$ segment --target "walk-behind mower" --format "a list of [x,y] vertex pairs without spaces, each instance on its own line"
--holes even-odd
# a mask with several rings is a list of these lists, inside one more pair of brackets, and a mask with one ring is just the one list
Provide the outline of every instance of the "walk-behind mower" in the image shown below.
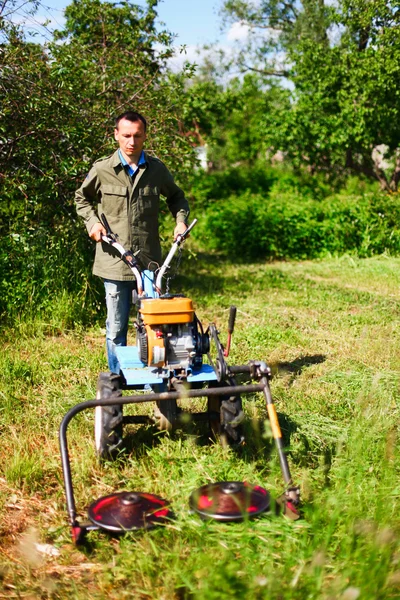
[[[293,486],[277,415],[270,391],[271,370],[264,361],[251,361],[246,365],[234,366],[227,363],[237,308],[230,308],[227,344],[223,347],[216,325],[212,322],[205,331],[194,311],[192,300],[181,294],[170,294],[167,283],[167,293],[162,293],[163,280],[177,251],[181,252],[182,245],[197,221],[192,223],[184,234],[177,237],[165,261],[156,274],[150,271],[141,271],[134,255],[122,247],[102,214],[102,220],[107,232],[101,242],[111,246],[131,269],[137,283],[133,301],[139,312],[135,324],[137,345],[116,348],[121,369],[120,373],[101,373],[98,380],[96,399],[82,402],[70,409],[63,419],[60,428],[60,443],[67,507],[74,542],[81,542],[89,530],[103,529],[116,534],[143,528],[150,528],[173,519],[172,508],[166,500],[155,495],[137,491],[118,492],[98,499],[88,507],[89,522],[78,522],[75,504],[67,439],[67,429],[71,419],[84,410],[95,409],[95,444],[99,459],[112,458],[123,450],[123,426],[127,423],[151,423],[161,430],[171,430],[178,424],[188,420],[208,422],[211,434],[234,444],[243,444],[242,426],[243,416],[241,395],[258,392],[263,393],[286,489],[279,501],[284,513],[293,518],[298,518],[299,488]],[[205,485],[194,491],[189,498],[189,508],[203,518],[223,521],[236,521],[257,515],[270,508],[270,495],[264,488],[239,481],[224,481]],[[207,397],[207,411],[203,413],[184,413],[177,401]],[[154,403],[154,416],[122,415],[125,404]],[[254,383],[238,385],[234,377],[243,374]],[[132,390],[134,395],[122,395],[122,390]]]

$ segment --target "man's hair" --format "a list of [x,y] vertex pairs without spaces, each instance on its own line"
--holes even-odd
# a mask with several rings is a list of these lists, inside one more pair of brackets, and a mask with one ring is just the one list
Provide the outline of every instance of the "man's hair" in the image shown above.
[[123,119],[133,122],[141,121],[143,123],[145,131],[147,130],[147,122],[145,118],[139,113],[134,111],[127,111],[116,117],[115,122],[115,126],[118,130],[119,122]]

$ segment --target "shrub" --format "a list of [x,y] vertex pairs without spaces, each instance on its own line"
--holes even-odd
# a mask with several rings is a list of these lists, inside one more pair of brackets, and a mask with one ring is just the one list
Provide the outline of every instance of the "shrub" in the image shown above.
[[195,171],[189,183],[191,204],[192,208],[198,211],[201,209],[207,208],[210,203],[214,203],[219,200],[229,198],[233,192],[240,194],[245,192],[258,193],[264,193],[272,187],[279,177],[279,172],[256,164],[252,168],[244,167],[235,167],[222,171],[217,171],[206,173],[200,170]]
[[377,253],[389,252],[394,255],[400,252],[399,206],[395,196],[390,196],[367,194],[358,196],[341,194],[332,195],[320,201],[303,195],[296,191],[289,191],[278,194],[273,188],[270,193],[264,195],[247,192],[210,205],[195,234],[206,249],[222,251],[234,260],[247,259],[298,259],[317,258],[329,254],[356,253],[360,256],[368,256]]
[[[192,208],[198,210],[206,208],[211,204],[231,197],[233,193],[240,195],[247,192],[264,195],[269,193],[273,196],[289,192],[303,195],[302,196],[320,200],[332,194],[332,187],[320,174],[314,175],[307,172],[295,173],[285,165],[271,166],[266,166],[265,161],[259,161],[250,166],[242,164],[222,171],[213,171],[206,173],[200,169],[194,172],[189,182],[190,196]],[[365,183],[359,180],[357,185],[365,189]]]
[[98,290],[90,275],[92,264],[92,249],[89,245],[89,239],[84,231],[79,235],[67,222],[49,235],[45,229],[27,230],[22,234],[11,234],[4,237],[0,249],[0,315],[3,323],[9,323],[17,318],[21,318],[51,315],[55,311],[60,313],[60,303],[64,305],[62,322],[58,323],[60,327],[72,327],[77,323],[83,323],[94,317],[99,308]]

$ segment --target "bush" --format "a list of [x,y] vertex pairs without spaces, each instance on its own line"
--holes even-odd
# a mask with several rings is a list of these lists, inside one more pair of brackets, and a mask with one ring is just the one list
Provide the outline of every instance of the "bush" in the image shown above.
[[[205,172],[200,169],[194,172],[189,183],[191,205],[194,210],[206,209],[210,204],[220,200],[230,198],[234,193],[238,195],[249,192],[255,194],[269,194],[273,195],[285,193],[295,193],[307,197],[320,200],[332,194],[332,186],[320,174],[314,175],[307,172],[295,173],[285,165],[271,166],[266,166],[265,161],[259,161],[250,166],[246,165],[241,165],[222,171]],[[357,179],[357,185],[363,189],[367,184]]]
[[319,201],[301,194],[297,191],[278,193],[272,188],[269,194],[262,195],[246,192],[212,204],[208,208],[195,234],[206,249],[222,251],[234,260],[270,259],[305,259],[318,258],[328,254],[356,253],[361,257],[383,252],[400,253],[400,209],[396,197],[377,194],[354,195],[336,194]]
[[235,167],[222,171],[217,171],[206,173],[201,170],[195,171],[189,183],[190,192],[189,196],[192,209],[199,211],[207,208],[209,204],[219,200],[229,198],[233,192],[240,194],[245,192],[258,193],[264,193],[270,189],[278,179],[280,173],[276,170],[270,169],[266,169],[265,166],[255,165],[251,169],[242,167]]
[[[306,174],[300,177],[282,168],[266,169],[256,165],[251,168],[233,168],[228,171],[209,174],[198,172],[194,174],[192,192],[196,197],[192,204],[192,215],[200,220],[192,235],[204,250],[222,252],[234,261],[273,259],[309,259],[331,254],[355,253],[362,257],[385,252],[395,255],[400,253],[400,206],[395,195],[390,196],[371,192],[371,186],[353,178],[341,192],[328,194],[328,188],[322,179]],[[17,319],[44,318],[49,326],[60,330],[86,324],[98,319],[104,313],[103,290],[100,279],[92,277],[93,245],[81,223],[71,216],[54,220],[52,227],[45,223],[39,228],[24,228],[21,234],[4,234],[0,249],[0,316],[4,324],[11,324]],[[162,205],[161,231],[164,251],[169,251],[174,224],[167,206]]]
[[46,318],[55,313],[64,315],[58,324],[59,328],[72,328],[78,323],[86,323],[98,313],[100,306],[98,289],[91,275],[93,249],[84,230],[77,232],[69,223],[65,223],[50,235],[45,229],[32,231],[26,230],[23,235],[13,234],[4,237],[0,249],[0,314],[3,324],[10,323],[17,319],[35,318],[39,315]]

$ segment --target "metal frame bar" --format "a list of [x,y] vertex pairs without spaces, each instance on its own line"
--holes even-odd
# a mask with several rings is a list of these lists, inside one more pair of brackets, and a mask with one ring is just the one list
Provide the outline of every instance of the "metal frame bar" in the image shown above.
[[[255,374],[254,364],[240,366],[229,366],[229,372],[233,374],[238,373],[249,373],[254,377],[258,377],[261,383],[202,389],[184,389],[173,392],[152,393],[118,398],[118,404],[125,405],[176,399],[195,398],[201,398],[213,396],[236,395],[263,392],[274,438],[279,457],[282,474],[286,485],[290,486],[292,482],[289,466],[283,447],[282,436],[275,408],[270,391],[268,370]],[[85,410],[99,406],[111,406],[116,404],[115,398],[84,401],[72,407],[65,415],[60,425],[59,436],[60,448],[67,507],[70,522],[75,540],[85,531],[96,528],[90,525],[83,525],[78,522],[77,518],[67,437],[67,431],[69,423],[76,415]]]

